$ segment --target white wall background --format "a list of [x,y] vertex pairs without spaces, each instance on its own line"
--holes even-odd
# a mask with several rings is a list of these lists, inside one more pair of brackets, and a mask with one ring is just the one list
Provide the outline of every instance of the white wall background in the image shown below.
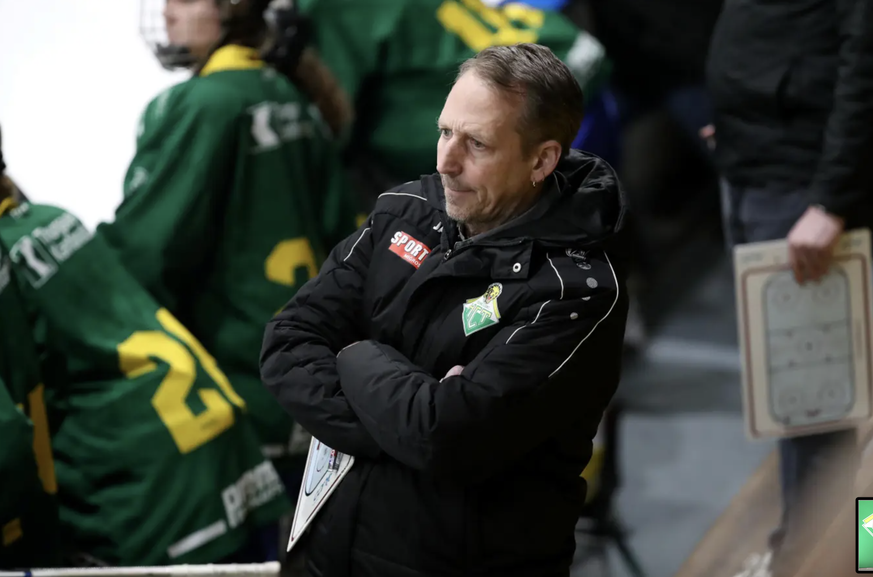
[[76,214],[89,228],[112,217],[121,198],[124,173],[134,153],[137,121],[146,104],[163,89],[185,78],[185,73],[164,72],[139,35],[140,0],[0,0],[0,120],[7,171],[32,201],[58,205]]

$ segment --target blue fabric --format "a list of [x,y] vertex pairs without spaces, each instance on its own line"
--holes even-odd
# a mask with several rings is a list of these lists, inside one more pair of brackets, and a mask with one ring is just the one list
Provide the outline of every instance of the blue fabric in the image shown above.
[[502,5],[512,3],[518,3],[523,4],[542,10],[560,11],[568,2],[568,0],[503,0],[497,5]]
[[682,131],[707,159],[711,159],[711,154],[705,142],[699,136],[699,130],[711,123],[713,115],[712,106],[705,86],[701,84],[693,84],[677,87],[659,96],[645,96],[618,91],[613,95],[619,112],[620,121],[623,126],[628,125],[641,116],[655,109],[664,108],[670,116],[680,127]]
[[572,144],[572,148],[586,151],[601,157],[614,167],[618,167],[620,163],[621,118],[618,103],[611,90],[605,89],[593,97],[587,105],[583,122],[578,133]]
[[243,547],[219,562],[223,564],[234,564],[261,563],[279,560],[279,524],[276,523],[253,529]]

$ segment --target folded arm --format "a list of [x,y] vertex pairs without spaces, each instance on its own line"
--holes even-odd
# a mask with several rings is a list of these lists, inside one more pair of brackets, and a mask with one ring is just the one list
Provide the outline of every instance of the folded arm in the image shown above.
[[363,341],[345,350],[338,358],[339,373],[347,399],[371,435],[385,452],[410,467],[460,479],[477,480],[494,474],[580,418],[580,412],[595,405],[602,411],[617,386],[627,301],[611,289],[592,297],[550,301],[533,305],[525,313],[526,320],[503,328],[483,351],[456,376],[431,375],[416,366],[392,347],[372,341]]
[[361,308],[361,297],[372,248],[369,221],[333,250],[318,276],[303,286],[292,300],[267,326],[260,360],[262,381],[286,411],[316,438],[332,448],[354,456],[375,456],[380,452],[378,446],[357,417],[344,396],[337,371],[337,354],[346,346],[360,338],[361,330],[356,317]]

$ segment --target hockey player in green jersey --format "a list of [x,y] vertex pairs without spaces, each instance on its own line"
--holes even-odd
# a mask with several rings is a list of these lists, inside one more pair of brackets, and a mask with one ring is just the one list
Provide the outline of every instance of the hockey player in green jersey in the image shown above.
[[355,125],[346,149],[346,160],[356,175],[355,188],[368,196],[371,204],[378,194],[393,186],[436,172],[435,148],[438,137],[435,121],[451,88],[459,64],[487,46],[526,42],[546,45],[571,68],[587,96],[595,94],[608,76],[609,68],[604,49],[594,37],[578,28],[559,12],[539,9],[520,3],[492,6],[493,0],[332,0],[299,0],[300,9],[313,21],[316,46],[325,62],[336,74],[344,88],[356,102]]
[[4,379],[0,376],[0,437],[3,441],[0,453],[0,569],[8,569],[53,566],[54,562],[49,558],[54,556],[57,546],[55,537],[57,521],[57,511],[53,495],[46,492],[38,474],[38,463],[34,451],[35,426],[25,413],[22,404],[14,401]]
[[[193,77],[156,97],[145,110],[138,130],[137,149],[124,182],[124,197],[111,224],[102,224],[97,230],[120,253],[126,266],[160,303],[180,319],[216,358],[247,405],[261,438],[265,454],[273,458],[295,498],[308,441],[302,444],[303,453],[293,465],[288,458],[293,422],[260,383],[258,360],[265,324],[315,272],[334,243],[355,229],[353,202],[346,200],[333,135],[347,123],[351,109],[335,82],[290,27],[269,27],[264,17],[267,0],[146,0],[143,18],[154,26],[165,21],[169,45],[153,41],[154,52],[167,67],[190,67]],[[147,38],[163,37],[163,26],[146,29]],[[287,76],[263,60],[266,54]]]
[[[32,337],[32,330],[26,319],[18,290],[13,278],[11,263],[5,250],[0,246],[0,370],[0,478],[0,569],[46,567],[55,566],[57,559],[57,488],[44,399],[44,388],[40,378],[36,349]],[[3,158],[0,150],[0,216],[12,206],[13,184],[3,174]]]
[[[58,208],[25,203],[15,207],[7,196],[0,219],[0,242],[21,300],[39,350],[59,491],[61,535],[69,554],[83,554],[112,565],[152,565],[233,561],[261,561],[278,556],[274,524],[291,508],[276,470],[262,455],[244,403],[214,359],[168,310],[162,307],[135,281],[102,237],[92,236],[74,216]],[[270,534],[272,550],[259,550],[263,530]]]

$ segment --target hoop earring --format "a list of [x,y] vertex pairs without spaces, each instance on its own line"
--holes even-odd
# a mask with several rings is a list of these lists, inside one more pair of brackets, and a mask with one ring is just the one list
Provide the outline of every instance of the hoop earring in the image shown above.
[[532,181],[532,186],[535,188],[537,185],[537,181],[533,180]]

